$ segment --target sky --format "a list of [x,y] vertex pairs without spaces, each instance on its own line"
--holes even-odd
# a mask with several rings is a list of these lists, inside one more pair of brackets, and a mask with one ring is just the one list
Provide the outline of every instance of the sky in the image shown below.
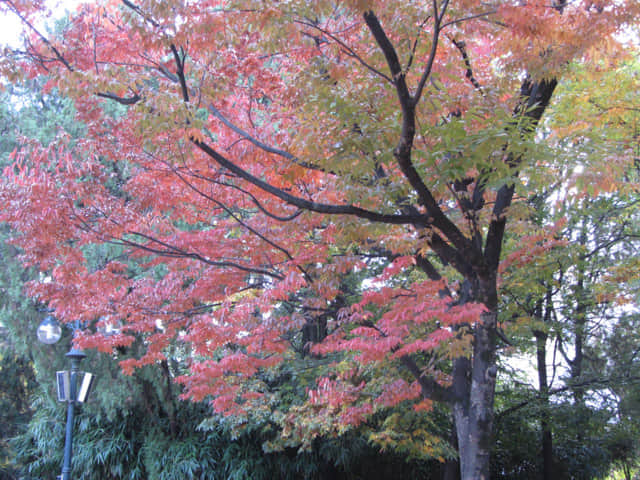
[[[20,47],[20,39],[21,25],[20,20],[14,13],[4,13],[4,8],[0,12],[0,48],[5,46]],[[46,0],[46,5],[53,13],[51,17],[47,19],[42,19],[41,24],[37,26],[40,28],[48,20],[58,18],[64,15],[66,11],[72,11],[81,3],[87,2],[87,0]]]

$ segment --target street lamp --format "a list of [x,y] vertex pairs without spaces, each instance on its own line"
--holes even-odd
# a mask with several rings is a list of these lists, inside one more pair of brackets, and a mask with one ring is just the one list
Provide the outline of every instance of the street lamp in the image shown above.
[[47,315],[39,326],[37,330],[37,336],[40,342],[47,344],[53,344],[57,342],[61,337],[62,329],[53,316]]
[[[64,453],[62,472],[57,478],[61,480],[70,480],[71,470],[73,426],[76,403],[82,403],[86,401],[95,377],[90,373],[84,372],[79,370],[80,361],[87,356],[81,351],[72,347],[70,351],[65,355],[70,359],[71,369],[56,372],[58,401],[67,402],[67,416]],[[38,339],[45,344],[53,344],[61,338],[62,329],[53,316],[47,315],[38,328],[37,333]]]

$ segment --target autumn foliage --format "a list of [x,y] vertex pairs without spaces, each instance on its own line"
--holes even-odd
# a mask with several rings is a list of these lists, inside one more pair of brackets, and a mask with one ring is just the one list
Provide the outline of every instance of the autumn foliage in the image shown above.
[[[500,286],[511,265],[525,268],[562,243],[556,226],[534,224],[531,198],[552,184],[573,181],[572,159],[561,139],[587,133],[591,120],[542,136],[536,133],[561,84],[576,75],[575,64],[594,75],[611,70],[627,59],[621,33],[637,23],[640,12],[638,1],[516,2],[251,1],[124,1],[97,2],[80,6],[57,34],[46,37],[28,28],[29,41],[22,55],[4,59],[5,75],[47,76],[48,87],[72,98],[87,135],[73,140],[62,133],[54,144],[42,146],[25,140],[4,176],[2,218],[18,230],[25,263],[39,267],[45,280],[31,284],[31,293],[54,309],[62,321],[80,320],[84,327],[76,342],[112,354],[139,341],[146,347],[143,357],[121,361],[124,372],[177,355],[189,368],[178,378],[188,399],[210,400],[216,411],[236,415],[275,415],[291,433],[313,417],[327,418],[310,436],[359,425],[371,414],[401,404],[422,412],[439,400],[451,405],[458,435],[464,479],[486,473],[495,383],[500,314]],[[302,357],[331,360],[321,377],[308,387],[306,403],[281,411],[270,381],[282,364]],[[630,146],[603,144],[621,172],[633,164]],[[1,5],[28,20],[37,17],[40,4],[2,1]],[[105,323],[119,327],[116,336],[100,333]],[[512,235],[511,251],[504,253],[505,235]]]

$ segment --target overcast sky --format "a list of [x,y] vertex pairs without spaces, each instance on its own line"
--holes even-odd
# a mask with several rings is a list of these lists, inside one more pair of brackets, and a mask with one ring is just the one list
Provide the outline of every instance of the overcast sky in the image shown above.
[[[0,11],[0,46],[8,45],[15,46],[20,46],[20,37],[21,27],[20,20],[14,13],[4,13]],[[46,4],[53,12],[52,18],[57,18],[63,16],[67,10],[72,11],[81,3],[87,0],[46,0]],[[39,28],[48,19],[42,19]]]

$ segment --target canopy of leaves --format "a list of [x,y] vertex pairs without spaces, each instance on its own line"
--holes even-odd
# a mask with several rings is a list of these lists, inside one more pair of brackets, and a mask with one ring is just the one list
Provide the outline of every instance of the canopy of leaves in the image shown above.
[[[485,452],[491,428],[499,322],[513,318],[502,293],[521,299],[521,290],[544,291],[530,282],[559,246],[575,239],[561,217],[535,215],[560,184],[568,194],[553,211],[585,206],[586,199],[616,191],[622,178],[627,195],[637,192],[636,147],[621,130],[609,137],[609,123],[629,122],[623,98],[609,109],[597,95],[586,101],[570,101],[582,89],[614,80],[606,75],[631,57],[617,33],[638,26],[640,5],[633,0],[607,5],[597,2],[476,2],[288,1],[142,1],[83,4],[56,37],[33,31],[24,51],[5,59],[5,75],[46,76],[48,86],[71,98],[86,134],[76,142],[62,135],[45,145],[24,141],[15,149],[0,196],[6,207],[1,217],[21,232],[22,259],[52,280],[31,282],[30,293],[52,307],[63,321],[83,323],[78,345],[117,355],[125,372],[177,358],[189,368],[178,377],[188,399],[209,400],[215,409],[242,422],[270,420],[282,426],[284,443],[311,445],[320,435],[341,435],[395,406],[424,412],[437,399],[452,404],[458,433],[461,451]],[[313,374],[302,397],[290,402],[276,379],[300,358],[311,361]],[[37,16],[41,3],[1,2],[27,21]],[[596,277],[589,290],[606,299],[614,269]],[[547,124],[543,115],[556,98],[566,100]],[[439,455],[437,442],[424,441],[425,454]],[[582,268],[575,261],[566,272],[577,277]],[[102,333],[107,324],[119,327],[116,336]],[[485,430],[478,442],[466,431]],[[588,115],[594,105],[600,117]]]

